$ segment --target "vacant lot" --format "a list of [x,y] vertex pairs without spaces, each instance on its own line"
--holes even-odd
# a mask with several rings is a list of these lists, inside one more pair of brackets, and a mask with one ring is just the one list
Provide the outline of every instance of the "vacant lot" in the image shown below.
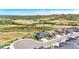
[[9,41],[17,39],[15,38],[19,39],[23,37],[26,33],[27,32],[0,32],[0,42],[3,44],[7,43]]

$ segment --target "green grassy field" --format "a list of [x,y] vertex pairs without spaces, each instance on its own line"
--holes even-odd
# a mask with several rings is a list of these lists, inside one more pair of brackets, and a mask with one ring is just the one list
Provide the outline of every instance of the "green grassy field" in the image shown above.
[[52,30],[66,28],[75,27],[79,27],[79,15],[78,14],[76,15],[72,14],[64,15],[60,14],[62,15],[50,15],[46,16],[48,15],[44,16],[0,16],[0,42],[1,44],[5,44],[10,41],[12,40],[24,38],[31,38],[35,39],[35,36],[37,32],[49,31]]

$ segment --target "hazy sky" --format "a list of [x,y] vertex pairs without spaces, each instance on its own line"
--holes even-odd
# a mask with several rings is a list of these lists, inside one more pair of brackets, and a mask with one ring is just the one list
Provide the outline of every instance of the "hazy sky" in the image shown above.
[[77,9],[0,9],[0,15],[44,15],[57,14],[79,14],[79,10]]

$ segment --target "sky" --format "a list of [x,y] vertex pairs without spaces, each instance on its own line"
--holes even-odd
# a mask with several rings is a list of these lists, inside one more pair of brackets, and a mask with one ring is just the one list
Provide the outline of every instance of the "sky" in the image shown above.
[[79,9],[0,9],[0,15],[45,15],[58,14],[79,14]]

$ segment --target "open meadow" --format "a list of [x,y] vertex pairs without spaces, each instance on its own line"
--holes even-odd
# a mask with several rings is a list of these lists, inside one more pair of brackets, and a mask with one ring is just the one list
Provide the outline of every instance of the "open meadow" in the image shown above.
[[70,14],[65,15],[59,14],[61,15],[49,15],[43,16],[45,15],[39,16],[0,16],[0,44],[4,45],[8,43],[10,41],[23,38],[30,38],[37,39],[35,37],[36,33],[47,31],[60,29],[74,27],[79,27],[79,15],[77,14],[78,15]]

